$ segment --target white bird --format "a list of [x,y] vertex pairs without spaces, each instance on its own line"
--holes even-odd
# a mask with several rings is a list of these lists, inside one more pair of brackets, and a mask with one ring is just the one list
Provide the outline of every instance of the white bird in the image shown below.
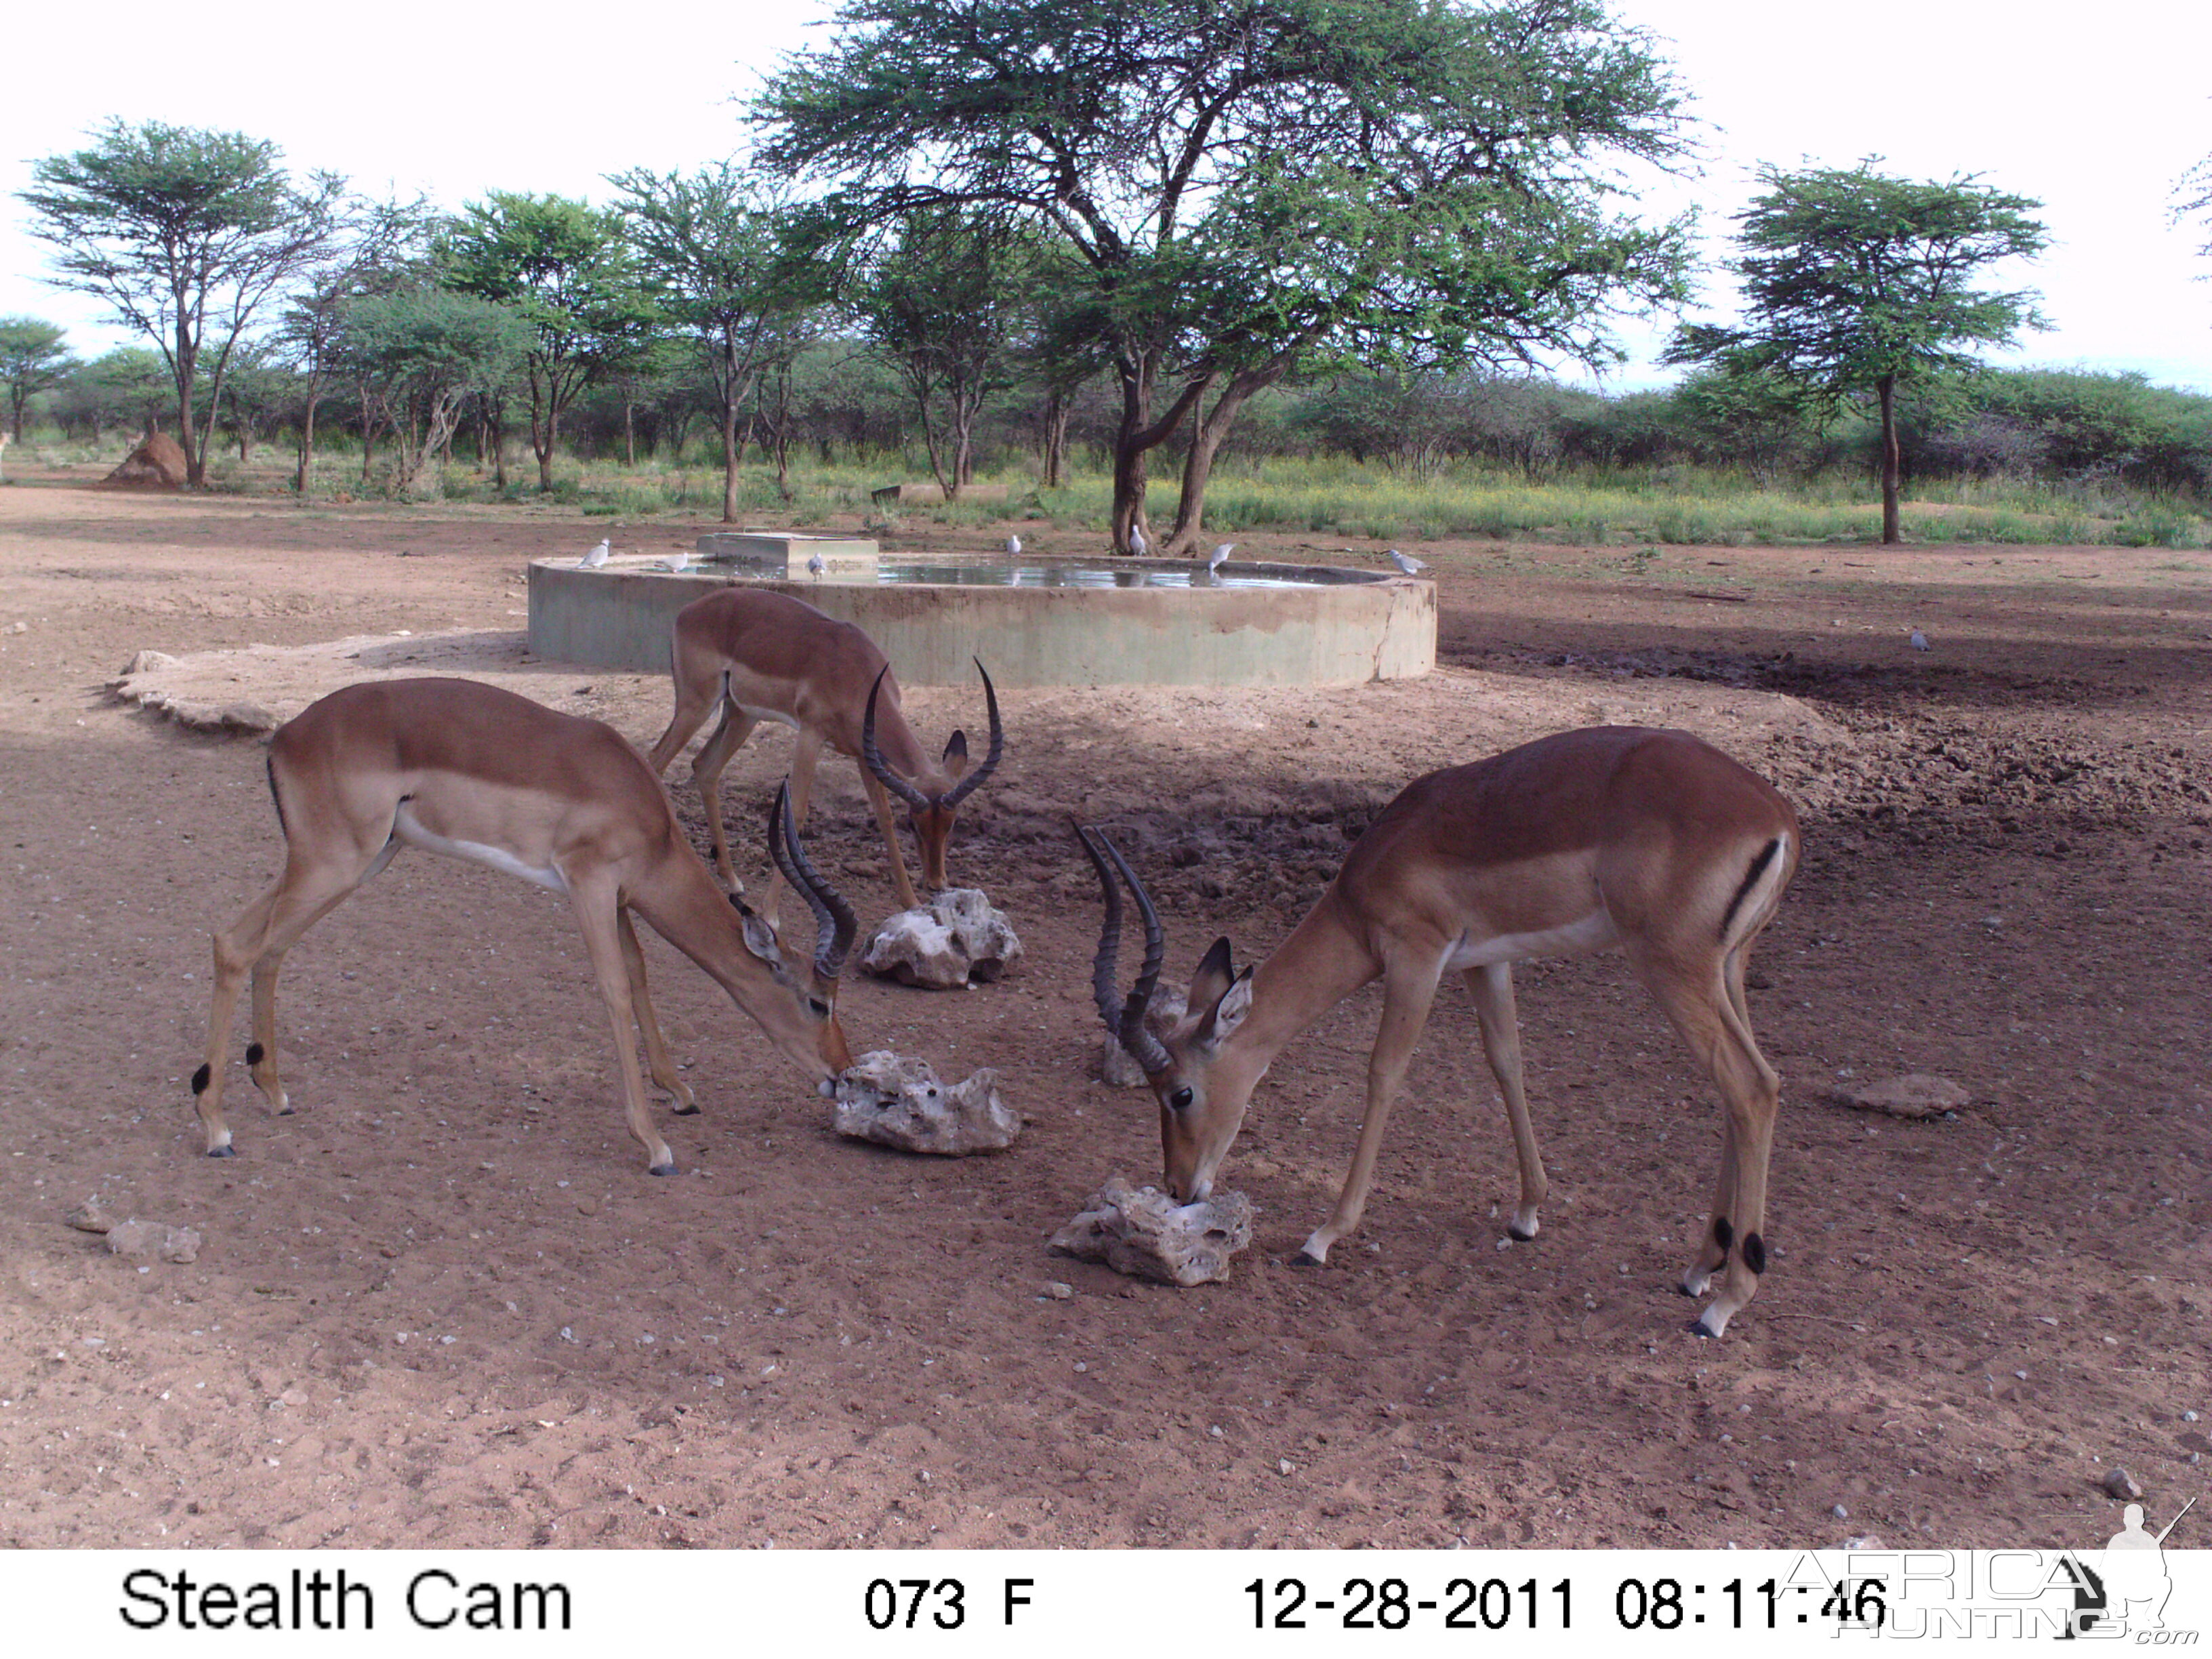
[[1924,634],[1917,628],[1910,632],[1909,642],[1912,649],[1927,652],[1932,648]]
[[604,539],[579,560],[580,568],[596,568],[605,565],[608,562],[611,553],[610,540]]
[[1402,574],[1415,575],[1425,568],[1425,562],[1413,558],[1393,548],[1387,550],[1387,556]]
[[811,576],[818,579],[823,576],[828,568],[820,552],[811,554],[806,564],[806,568]]
[[1130,523],[1128,538],[1130,552],[1133,556],[1143,556],[1147,550],[1146,543],[1140,526],[1133,520]]
[[1234,551],[1236,544],[1225,543],[1218,545],[1208,556],[1208,568],[1210,573],[1218,573],[1231,554]]
[[1009,535],[1006,545],[1006,550],[1010,556],[1019,556],[1023,550],[1023,544],[1018,533]]
[[688,569],[691,553],[687,550],[678,552],[673,558],[663,562],[661,568],[668,572],[680,574]]

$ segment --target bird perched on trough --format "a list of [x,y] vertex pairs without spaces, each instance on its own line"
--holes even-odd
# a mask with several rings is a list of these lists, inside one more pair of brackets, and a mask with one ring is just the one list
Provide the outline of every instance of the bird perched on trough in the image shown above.
[[1006,550],[1010,556],[1018,557],[1023,550],[1023,544],[1018,533],[1009,534],[1006,544]]
[[818,579],[823,575],[827,568],[826,563],[819,551],[810,556],[805,567],[811,576]]
[[1929,651],[1932,648],[1925,635],[1920,629],[1915,629],[1910,632],[1909,642],[1911,648],[1920,651]]
[[1235,549],[1236,544],[1225,543],[1218,545],[1208,556],[1208,572],[1216,574]]
[[680,574],[689,569],[690,556],[690,550],[679,550],[672,559],[663,562],[661,568],[672,573]]
[[1133,520],[1130,526],[1128,537],[1130,554],[1141,557],[1147,550],[1146,543],[1140,526]]
[[579,560],[580,568],[596,568],[605,565],[608,561],[611,555],[611,544],[609,539],[604,539]]
[[1387,556],[1402,574],[1415,575],[1425,568],[1425,562],[1413,558],[1394,548],[1387,550]]

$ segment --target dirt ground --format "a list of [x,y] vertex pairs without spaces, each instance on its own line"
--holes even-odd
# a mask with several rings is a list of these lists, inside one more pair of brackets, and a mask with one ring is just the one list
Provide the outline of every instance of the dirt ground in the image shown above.
[[[289,962],[279,1015],[297,1115],[270,1116],[232,1057],[233,1162],[203,1158],[187,1085],[205,1030],[209,937],[276,873],[283,848],[254,738],[191,732],[107,690],[131,654],[352,644],[195,665],[279,713],[362,672],[482,672],[651,742],[667,717],[665,683],[526,659],[524,562],[590,545],[609,526],[561,512],[386,509],[104,494],[33,475],[0,490],[0,1543],[23,1546],[1508,1546],[2095,1545],[2118,1525],[2100,1482],[2124,1464],[2160,1517],[2206,1486],[2207,1365],[2212,556],[2160,550],[1420,547],[1442,594],[1442,667],[1421,682],[1316,692],[1012,691],[1006,764],[963,818],[951,866],[1011,914],[1030,954],[1006,981],[949,996],[854,980],[842,1004],[854,1046],[925,1054],[951,1078],[988,1063],[1030,1126],[1004,1156],[928,1162],[836,1139],[820,1103],[701,974],[649,940],[657,1001],[705,1111],[662,1121],[684,1173],[652,1181],[623,1125],[605,1024],[564,903],[489,871],[410,853],[307,937]],[[1753,1018],[1785,1084],[1760,1297],[1713,1343],[1674,1291],[1719,1157],[1718,1103],[1617,956],[1522,970],[1528,1083],[1554,1189],[1536,1243],[1507,1243],[1514,1161],[1465,997],[1446,988],[1394,1119],[1365,1225],[1320,1272],[1288,1267],[1348,1162],[1379,994],[1356,995],[1291,1048],[1261,1088],[1224,1178],[1255,1201],[1259,1236],[1225,1284],[1177,1292],[1047,1255],[1043,1243],[1112,1172],[1158,1179],[1153,1108],[1096,1081],[1095,884],[1064,832],[1069,810],[1114,825],[1166,913],[1173,975],[1226,931],[1243,960],[1279,943],[1370,815],[1409,777],[1552,730],[1609,720],[1688,726],[1778,781],[1805,814],[1807,858],[1754,965]],[[853,768],[830,763],[815,811],[813,854],[873,921],[891,902]],[[1838,1105],[1838,1085],[1912,1070],[1955,1079],[1975,1103],[1950,1118],[1910,1123]],[[113,1212],[198,1229],[197,1261],[137,1263],[63,1221],[89,1194]],[[788,745],[764,738],[732,769],[732,824],[756,824]],[[1370,562],[1378,548],[1252,534],[1249,555]],[[972,690],[912,696],[925,734],[981,721]],[[623,550],[684,546],[700,526],[615,526]],[[1019,527],[1041,551],[1092,550],[1042,524]],[[679,766],[673,793],[702,847],[696,797]],[[897,547],[983,540],[917,529]]]

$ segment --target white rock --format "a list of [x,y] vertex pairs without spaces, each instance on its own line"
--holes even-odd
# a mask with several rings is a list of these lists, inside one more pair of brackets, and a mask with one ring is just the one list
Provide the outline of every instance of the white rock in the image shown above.
[[[1101,1079],[1108,1086],[1123,1089],[1146,1087],[1146,1079],[1141,1067],[1126,1048],[1109,1034],[1103,1039]],[[1187,1006],[1183,989],[1158,984],[1149,1001],[1146,1022],[1156,1035],[1164,1037],[1185,1015]]]
[[120,677],[125,678],[173,666],[179,659],[172,654],[152,649],[141,649],[121,668]]
[[106,1212],[100,1196],[94,1194],[66,1212],[64,1218],[67,1224],[80,1231],[106,1235],[114,1228],[114,1220]]
[[906,1059],[885,1050],[865,1054],[837,1079],[832,1124],[840,1133],[920,1153],[954,1157],[1005,1149],[1019,1134],[1023,1123],[997,1092],[995,1071],[984,1067],[957,1085],[943,1085],[927,1062]]
[[1253,1207],[1240,1193],[1218,1191],[1204,1202],[1182,1206],[1153,1187],[1133,1188],[1124,1177],[1112,1176],[1078,1216],[1048,1242],[1053,1252],[1103,1263],[1122,1274],[1185,1287],[1225,1279],[1231,1258],[1251,1243]]
[[1023,945],[1004,915],[991,906],[986,894],[979,890],[955,888],[935,895],[926,906],[893,915],[877,929],[862,952],[862,966],[872,973],[923,988],[957,989],[995,980],[1023,956]]

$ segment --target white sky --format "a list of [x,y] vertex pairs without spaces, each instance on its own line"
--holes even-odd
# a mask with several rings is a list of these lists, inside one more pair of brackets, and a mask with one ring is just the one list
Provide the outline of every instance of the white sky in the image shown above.
[[[449,209],[493,187],[605,198],[603,174],[637,166],[688,168],[736,149],[740,128],[731,97],[807,40],[824,3],[664,0],[613,13],[387,0],[366,10],[239,0],[200,15],[145,0],[120,0],[92,12],[24,5],[0,26],[9,84],[0,98],[0,314],[31,313],[64,323],[88,356],[123,341],[93,306],[40,283],[46,248],[27,235],[20,202],[34,158],[73,149],[110,115],[232,130],[276,141],[295,168],[332,167],[369,190],[422,191]],[[1878,153],[1891,173],[1920,179],[1978,173],[1986,184],[2039,199],[2055,244],[2039,262],[1992,280],[2039,289],[2053,328],[2002,360],[2141,370],[2157,381],[2212,392],[2212,260],[2194,254],[2212,226],[2169,226],[2170,192],[2182,171],[2212,150],[2212,6],[2203,0],[2114,0],[2066,11],[1960,0],[1857,0],[1849,6],[1785,7],[1769,0],[1615,0],[1616,14],[1662,36],[1709,130],[1706,174],[1691,185],[1662,180],[1646,197],[1655,216],[1697,203],[1717,258],[1761,162],[1846,166]],[[1637,360],[1613,385],[1647,384],[1666,324],[1621,331]],[[1716,273],[1705,284],[1711,315],[1732,307],[1730,283]]]

